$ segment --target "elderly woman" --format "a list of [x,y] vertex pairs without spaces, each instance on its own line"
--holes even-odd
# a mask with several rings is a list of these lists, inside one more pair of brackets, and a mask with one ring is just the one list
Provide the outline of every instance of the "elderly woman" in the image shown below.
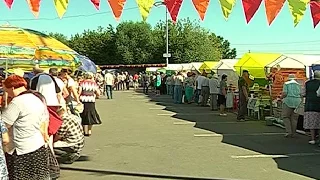
[[194,80],[193,74],[192,72],[188,72],[187,74],[187,78],[184,81],[185,93],[186,99],[186,103],[190,104],[191,103],[194,92],[195,78]]
[[295,80],[295,75],[293,74],[289,74],[288,79],[288,81],[284,83],[283,87],[282,96],[283,101],[282,112],[283,119],[286,130],[286,134],[285,137],[292,137],[295,135],[296,131],[297,123],[298,119],[298,115],[294,112],[296,108],[300,105],[301,101],[301,87],[299,83]]
[[84,74],[84,80],[79,84],[79,88],[80,100],[83,104],[84,105],[84,109],[82,113],[80,115],[82,119],[82,123],[84,130],[84,135],[86,136],[90,136],[92,132],[92,126],[96,124],[101,124],[100,116],[99,115],[96,110],[95,105],[95,101],[96,97],[100,95],[100,91],[98,86],[93,78],[95,78],[94,77],[93,73],[89,72],[88,72]]
[[16,75],[10,75],[4,82],[4,89],[8,94],[9,97],[13,97],[12,101],[8,104],[7,108],[3,110],[2,118],[11,133],[11,139],[13,139],[13,147],[9,149],[7,147],[7,164],[9,172],[9,179],[12,180],[18,179],[39,180],[45,180],[49,179],[48,151],[45,145],[48,138],[47,132],[49,115],[46,106],[41,99],[40,94],[27,91],[27,83],[24,78]]
[[309,129],[311,133],[311,139],[308,144],[315,144],[316,142],[316,133],[320,128],[320,107],[319,105],[320,101],[320,97],[317,96],[317,90],[319,89],[320,85],[320,71],[315,71],[314,74],[314,79],[307,81],[305,85],[305,106],[304,123],[304,127],[305,129]]

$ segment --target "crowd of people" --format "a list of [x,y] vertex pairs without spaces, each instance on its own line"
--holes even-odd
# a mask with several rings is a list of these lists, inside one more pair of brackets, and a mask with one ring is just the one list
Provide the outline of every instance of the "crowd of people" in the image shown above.
[[[200,106],[210,106],[212,110],[219,110],[219,116],[227,116],[226,108],[232,108],[234,104],[234,94],[232,93],[234,89],[232,84],[227,84],[228,75],[224,74],[219,77],[215,72],[206,73],[205,71],[200,74],[192,72],[183,72],[179,71],[170,75],[159,72],[148,74],[142,73],[139,77],[144,93],[148,93],[150,88],[155,91],[156,95],[165,94],[172,96],[173,102],[177,104],[188,104],[195,103]],[[320,106],[316,106],[320,101],[320,71],[313,71],[314,77],[306,82],[304,88],[297,81],[295,74],[289,74],[288,81],[284,83],[281,97],[279,99],[282,103],[282,117],[286,132],[285,137],[288,138],[293,138],[296,134],[298,120],[299,114],[303,121],[303,127],[306,132],[310,134],[311,138],[308,144],[318,144],[319,131],[320,127]],[[247,112],[248,112],[247,106],[250,98],[250,87],[252,80],[250,77],[249,71],[243,69],[241,77],[238,79],[237,120],[240,122],[246,121]]]
[[[188,104],[196,103],[200,106],[210,106],[212,110],[219,110],[221,116],[227,116],[226,108],[233,108],[233,96],[228,92],[231,92],[233,88],[232,84],[227,85],[228,76],[224,73],[220,78],[216,73],[212,72],[208,73],[204,71],[200,74],[191,71],[189,72],[177,72],[169,75],[159,72],[150,75],[144,74],[141,75],[141,85],[143,88],[144,93],[148,93],[150,88],[156,91],[156,95],[165,94],[171,95],[174,103],[179,104],[183,103]],[[247,102],[248,91],[248,87],[246,81],[243,81],[243,78],[240,78],[239,84],[246,87],[240,91],[241,97],[240,95],[241,102],[240,106],[246,108],[246,104],[243,103]],[[243,121],[245,120],[244,116],[246,109],[242,108],[239,114],[238,120]],[[243,74],[244,78],[249,76],[249,72],[245,70]]]
[[96,77],[93,73],[87,72],[82,75],[75,78],[71,77],[72,73],[70,69],[63,69],[59,71],[55,68],[51,68],[47,74],[42,69],[34,68],[32,78],[26,78],[21,74],[14,74],[7,77],[2,83],[2,88],[6,92],[2,106],[2,117],[0,122],[0,126],[3,148],[0,148],[0,179],[21,180],[43,180],[56,179],[60,176],[59,163],[71,164],[80,158],[80,154],[85,144],[85,136],[91,136],[93,125],[101,124],[100,116],[96,110],[95,103],[101,92]]

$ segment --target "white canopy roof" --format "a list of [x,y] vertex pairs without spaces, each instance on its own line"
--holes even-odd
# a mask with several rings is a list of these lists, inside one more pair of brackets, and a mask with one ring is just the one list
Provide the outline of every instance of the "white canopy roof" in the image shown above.
[[165,67],[166,70],[179,71],[183,70],[183,68],[182,64],[168,64],[167,67]]
[[192,67],[191,66],[191,70],[195,70],[199,71],[200,68],[203,63],[201,62],[194,62],[190,63]]
[[281,56],[278,59],[266,66],[266,68],[270,68],[280,66],[280,68],[305,68],[311,66],[313,65],[311,64],[316,64],[320,63],[320,55],[312,55],[294,54],[285,54]]
[[238,59],[224,59],[220,60],[219,64],[215,67],[218,70],[234,70],[235,72],[234,66],[238,61]]
[[184,63],[179,65],[181,65],[182,66],[182,70],[191,70],[192,68],[192,64],[190,63]]

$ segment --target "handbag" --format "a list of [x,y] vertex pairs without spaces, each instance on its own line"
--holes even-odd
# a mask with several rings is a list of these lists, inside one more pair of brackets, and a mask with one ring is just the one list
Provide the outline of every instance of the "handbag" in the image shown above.
[[297,106],[299,107],[295,108],[294,113],[298,114],[299,115],[304,115],[304,103],[302,102]]
[[58,161],[49,147],[45,148],[47,149],[48,157],[48,161],[50,176],[51,179],[56,179],[60,177],[60,168],[59,163]]

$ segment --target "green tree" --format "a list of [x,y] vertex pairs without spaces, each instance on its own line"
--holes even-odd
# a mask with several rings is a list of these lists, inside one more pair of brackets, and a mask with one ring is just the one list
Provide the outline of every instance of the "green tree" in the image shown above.
[[79,53],[88,57],[92,60],[97,64],[116,64],[118,63],[114,56],[115,52],[114,47],[114,29],[111,25],[107,28],[100,27],[99,26],[97,30],[86,30],[81,34],[76,34],[72,36],[69,42],[70,47]]
[[134,22],[130,21],[128,22],[123,22],[118,25],[116,29],[115,39],[115,43],[117,52],[116,51],[116,56],[120,61],[121,64],[136,64],[147,63],[152,61],[154,49],[153,46],[153,38],[152,29],[151,25],[144,22]]
[[52,33],[52,32],[48,34],[50,37],[54,38],[68,46],[69,44],[69,42],[68,37],[60,33]]
[[231,48],[230,46],[230,42],[229,41],[224,39],[223,37],[219,36],[217,36],[218,46],[220,50],[222,57],[222,59],[235,59],[237,55],[236,49],[235,48]]
[[[208,60],[212,60],[217,61],[221,59],[222,53],[220,48],[219,42],[215,36],[212,36],[209,31],[201,27],[198,21],[191,21],[188,19],[184,19],[186,20],[181,20],[174,24],[170,22],[169,25],[169,51],[172,55],[172,57],[169,61],[172,63],[183,63],[204,61]],[[164,34],[165,26],[165,22],[159,22],[156,26],[154,30],[155,35],[158,42],[163,43],[158,48],[156,53],[162,55],[165,51],[165,38]],[[158,55],[157,58],[161,58]]]
[[[88,57],[97,64],[130,64],[153,63],[165,63],[165,58],[161,57],[166,51],[166,25],[164,21],[160,21],[153,29],[150,24],[143,22],[135,22],[130,21],[121,23],[115,28],[110,25],[107,28],[99,27],[95,30],[85,30],[83,33],[74,35],[69,39],[61,33],[50,33],[49,35],[64,43],[79,53]],[[230,42],[222,37],[215,34],[200,26],[199,21],[192,21],[187,19],[180,20],[175,24],[169,21],[169,53],[173,54],[169,61],[171,63],[179,63],[198,62],[210,60],[217,61],[221,59],[231,59],[236,57],[236,49],[230,47]]]

